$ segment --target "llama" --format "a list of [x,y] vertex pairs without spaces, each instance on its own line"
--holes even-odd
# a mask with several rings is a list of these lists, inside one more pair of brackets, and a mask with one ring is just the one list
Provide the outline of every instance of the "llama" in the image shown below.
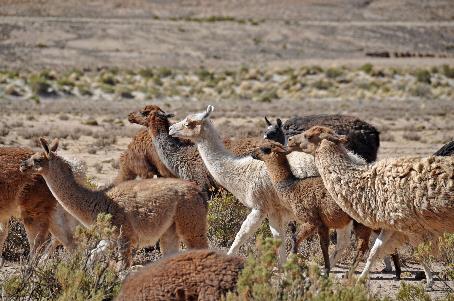
[[322,115],[311,115],[300,117],[296,116],[289,119],[284,123],[278,118],[274,126],[265,116],[265,120],[268,126],[265,132],[265,139],[273,140],[285,145],[289,137],[300,133],[314,126],[318,125],[330,127],[339,134],[348,136],[348,142],[346,148],[365,159],[368,164],[376,160],[379,146],[379,132],[375,127],[368,123],[363,121],[356,117],[344,115]]
[[[352,219],[343,211],[340,208],[328,194],[320,177],[312,177],[304,179],[300,179],[294,176],[291,170],[287,157],[288,151],[280,144],[275,142],[271,142],[256,150],[251,156],[255,159],[260,160],[265,162],[268,173],[273,183],[275,189],[281,200],[287,203],[302,226],[298,240],[298,244],[318,230],[319,237],[326,270],[328,272],[341,254],[338,252],[334,254],[330,260],[328,257],[329,233],[329,229],[341,229],[352,223]],[[355,257],[351,272],[353,272],[361,259],[367,251],[371,232],[371,229],[355,222],[355,234],[358,241],[357,246],[358,251]],[[400,267],[397,263],[396,268],[396,278],[400,279]],[[344,243],[349,240],[339,238],[339,243]],[[346,245],[339,249],[345,249]],[[397,259],[393,258],[396,264]]]
[[106,213],[112,215],[112,223],[117,229],[119,236],[119,248],[123,265],[127,267],[131,266],[131,248],[154,245],[159,238],[162,254],[169,254],[178,251],[179,241],[183,241],[188,248],[206,248],[208,244],[206,235],[207,229],[207,204],[202,192],[194,183],[179,179],[148,179],[124,182],[116,186],[100,191],[95,191],[85,187],[76,182],[67,162],[55,153],[59,145],[57,139],[49,146],[45,138],[39,138],[44,151],[36,153],[26,160],[22,161],[20,169],[26,173],[34,172],[39,174],[43,177],[52,193],[65,210],[75,217],[85,226],[93,225],[99,213]]
[[[268,140],[272,140],[280,143],[286,146],[289,136],[296,135],[313,126],[318,125],[329,126],[338,133],[348,136],[348,141],[346,148],[356,154],[364,158],[368,164],[376,160],[379,146],[379,132],[374,126],[353,116],[339,115],[328,115],[323,114],[319,115],[311,115],[300,117],[293,117],[289,119],[284,123],[277,117],[276,124],[272,124],[265,115],[267,127],[264,134],[264,138]],[[399,280],[400,263],[398,259],[398,255],[396,252],[392,257],[396,270],[396,275]],[[388,257],[385,257],[385,267],[382,272],[392,272],[391,262]],[[292,225],[292,232],[296,227]]]
[[434,156],[450,156],[454,155],[454,140],[452,141],[451,141],[442,146],[441,148],[434,153]]
[[[132,180],[138,177],[143,179],[157,177],[176,177],[160,160],[152,143],[153,138],[151,137],[149,132],[145,129],[141,129],[133,138],[132,142],[128,145],[128,149],[120,155],[119,164],[119,172],[113,183],[118,184],[125,181]],[[161,110],[158,106],[149,105],[142,110],[143,114]],[[138,123],[136,114],[129,114],[128,119],[130,123]]]
[[[220,186],[213,178],[205,166],[202,159],[199,154],[195,145],[190,141],[170,136],[168,132],[170,125],[169,118],[175,115],[160,110],[150,110],[148,105],[144,109],[130,113],[130,120],[134,120],[133,122],[147,127],[155,149],[161,161],[172,173],[180,178],[194,181],[201,186],[203,190],[211,194],[211,192],[215,193]],[[237,155],[243,155],[248,154],[262,143],[262,140],[248,138],[250,139],[232,140],[228,139],[224,140],[227,148]]]
[[[23,221],[30,247],[30,256],[34,256],[42,248],[48,237],[49,232],[69,250],[74,249],[73,232],[78,223],[77,220],[64,210],[51,193],[42,177],[34,173],[26,174],[22,174],[19,170],[20,163],[34,153],[31,149],[20,147],[0,147],[0,164],[1,168],[0,175],[0,255],[4,244],[8,234],[8,222],[11,217],[18,217]],[[70,161],[72,165],[72,168],[79,180],[85,180],[85,172],[81,162]],[[0,267],[3,263],[3,258],[0,256]]]
[[162,259],[154,263],[142,268],[138,271],[128,276],[123,283],[116,301],[137,300],[219,300],[225,297],[226,293],[235,291],[239,275],[244,266],[244,259],[237,257],[225,255],[212,250],[193,250]]
[[[454,157],[429,156],[424,158],[418,157],[409,157],[386,159],[367,165],[358,165],[350,159],[344,146],[348,138],[337,134],[331,129],[324,127],[316,126],[301,134],[289,138],[289,145],[292,149],[314,154],[316,164],[326,188],[339,206],[354,219],[373,229],[382,229],[370,252],[366,265],[360,277],[362,279],[366,278],[371,267],[377,258],[405,243],[409,243],[414,246],[422,242],[432,242],[434,253],[437,249],[437,238],[446,232],[454,232]],[[423,264],[428,287],[433,286],[433,278],[428,266]]]
[[[234,195],[241,203],[252,210],[242,225],[227,254],[235,254],[239,248],[257,229],[265,218],[268,218],[270,228],[274,237],[285,241],[285,226],[290,220],[294,220],[294,216],[291,210],[285,207],[279,198],[268,175],[264,162],[254,159],[250,156],[237,156],[226,150],[220,138],[209,117],[213,110],[214,106],[208,106],[205,112],[188,115],[185,119],[172,125],[169,129],[170,135],[194,141],[201,156],[208,170],[214,179]],[[301,178],[318,175],[312,156],[296,152],[289,155],[289,159],[293,174]],[[283,263],[286,257],[285,244],[281,244],[279,251],[279,263]],[[342,237],[346,237],[345,234],[337,233]],[[348,231],[347,228],[341,231]]]

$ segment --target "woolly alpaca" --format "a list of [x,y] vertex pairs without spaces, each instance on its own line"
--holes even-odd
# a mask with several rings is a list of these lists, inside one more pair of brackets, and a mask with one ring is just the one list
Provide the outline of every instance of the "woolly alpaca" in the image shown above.
[[[130,113],[130,119],[136,123],[147,127],[149,131],[149,135],[152,139],[154,148],[157,152],[159,158],[173,174],[183,179],[192,180],[201,186],[203,190],[208,192],[212,191],[216,192],[212,188],[219,188],[219,186],[208,171],[194,144],[188,140],[180,139],[169,135],[170,122],[168,118],[173,117],[173,114],[166,113],[161,110],[149,110],[147,105],[145,108],[139,111]],[[241,155],[248,154],[259,145],[263,141],[256,139],[243,139],[236,141],[224,140],[227,148],[237,155]]]
[[[78,222],[60,206],[49,190],[43,178],[36,174],[22,174],[19,170],[20,162],[31,156],[34,152],[30,149],[26,148],[12,147],[1,147],[0,150],[0,224],[0,255],[4,244],[8,234],[8,222],[11,217],[19,217],[23,221],[30,247],[30,255],[33,256],[43,245],[47,240],[49,232],[67,248],[71,250],[74,246],[73,237],[73,230],[77,226]],[[85,171],[79,166],[81,162],[77,162],[78,166],[74,166],[73,170],[78,170],[80,178],[85,178]],[[3,260],[0,256],[0,257],[0,266]]]
[[[291,171],[287,157],[288,151],[283,148],[281,144],[274,142],[265,145],[255,151],[252,155],[253,159],[261,160],[265,162],[267,170],[276,191],[282,201],[286,202],[302,225],[298,240],[298,244],[318,230],[320,241],[325,264],[325,268],[328,272],[340,255],[340,250],[344,250],[347,246],[339,246],[339,250],[329,260],[328,256],[329,234],[329,229],[342,229],[352,223],[352,219],[340,208],[328,194],[320,177],[312,177],[304,179],[296,178]],[[371,232],[371,229],[355,222],[355,234],[358,240],[357,245],[358,253],[357,251],[351,271],[355,269],[360,260],[368,249],[368,245]],[[348,243],[348,238],[339,238],[339,244]],[[400,278],[400,268],[397,263],[396,270],[397,278]],[[397,258],[393,258],[396,265]]]
[[[305,132],[289,139],[289,148],[314,154],[316,164],[326,187],[336,202],[342,209],[356,220],[374,229],[381,228],[382,231],[374,244],[361,277],[365,278],[376,258],[381,256],[405,243],[409,243],[414,246],[422,242],[432,242],[434,253],[437,249],[437,238],[445,232],[454,232],[454,157],[406,157],[394,159],[385,159],[369,165],[358,165],[348,157],[344,144],[347,140],[346,136],[339,135],[329,128],[317,126]],[[428,287],[434,283],[428,266],[423,265],[426,274]]]
[[[226,150],[220,138],[209,117],[214,107],[209,105],[206,112],[189,115],[183,120],[171,126],[169,130],[170,135],[193,140],[197,145],[198,150],[208,170],[216,181],[229,191],[243,204],[252,209],[251,212],[243,223],[228,253],[232,254],[238,251],[239,247],[256,231],[264,218],[268,218],[271,231],[274,237],[285,241],[285,226],[289,220],[295,219],[291,210],[285,207],[279,198],[268,175],[264,162],[254,159],[250,156],[239,157]],[[288,156],[293,173],[301,178],[318,175],[312,156],[295,152]],[[279,255],[280,264],[284,262],[286,256],[285,244],[281,244]]]
[[55,152],[58,146],[58,139],[54,141],[49,147],[47,141],[41,138],[41,142],[44,152],[38,152],[21,163],[21,171],[39,173],[45,180],[52,193],[62,206],[85,226],[93,224],[100,213],[107,213],[112,215],[112,223],[119,230],[119,246],[123,261],[126,266],[130,266],[131,260],[131,248],[153,245],[159,238],[161,249],[165,255],[178,250],[180,240],[185,243],[188,248],[207,248],[206,226],[207,205],[202,193],[194,183],[178,179],[151,179],[136,181],[128,181],[103,191],[93,191],[77,183],[67,163],[59,156]]
[[212,250],[195,250],[162,259],[141,269],[137,272],[127,277],[123,284],[116,301],[138,300],[219,300],[226,295],[227,292],[235,291],[238,278],[241,271],[244,265],[244,260],[238,257],[230,256],[219,253]]
[[345,145],[347,149],[352,151],[363,158],[369,163],[376,160],[379,146],[379,132],[375,127],[353,116],[339,115],[312,115],[300,117],[292,117],[282,124],[282,121],[278,118],[274,126],[265,116],[265,120],[268,126],[265,132],[265,139],[273,140],[285,145],[289,137],[303,132],[316,125],[331,127],[336,133],[348,136],[348,143]]
[[[113,183],[116,184],[139,177],[143,179],[156,177],[175,177],[161,161],[158,156],[152,142],[153,139],[150,134],[146,129],[142,129],[134,136],[132,142],[128,145],[128,149],[120,155],[119,164],[119,172]],[[143,112],[147,112],[160,111],[159,107],[153,105],[149,105],[144,108]],[[130,123],[138,123],[136,114],[129,114],[128,119]]]

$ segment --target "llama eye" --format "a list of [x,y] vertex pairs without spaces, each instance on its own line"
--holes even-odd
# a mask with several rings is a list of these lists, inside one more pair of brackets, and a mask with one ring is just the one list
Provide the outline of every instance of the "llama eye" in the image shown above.
[[141,115],[145,117],[148,116],[149,112],[142,111],[141,114]]

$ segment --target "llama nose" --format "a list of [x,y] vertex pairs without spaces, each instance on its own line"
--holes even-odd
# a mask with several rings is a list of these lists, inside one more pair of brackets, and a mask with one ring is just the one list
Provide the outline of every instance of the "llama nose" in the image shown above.
[[176,132],[175,128],[172,126],[170,126],[169,129],[169,135],[171,135],[171,136],[175,134]]
[[132,122],[131,121],[134,119],[134,113],[129,113],[128,116],[128,121]]

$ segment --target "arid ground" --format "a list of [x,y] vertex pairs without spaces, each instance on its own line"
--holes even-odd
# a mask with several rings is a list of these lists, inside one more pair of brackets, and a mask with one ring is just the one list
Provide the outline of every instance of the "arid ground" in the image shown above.
[[[166,111],[176,113],[175,121],[210,104],[215,106],[214,119],[216,125],[224,136],[233,137],[261,136],[265,125],[263,116],[286,118],[296,115],[341,113],[357,116],[377,127],[381,133],[380,158],[407,155],[429,155],[454,137],[454,6],[451,1],[362,1],[358,0],[328,1],[241,1],[144,1],[64,1],[0,1],[0,145],[36,147],[39,136],[60,137],[63,153],[86,161],[89,175],[99,185],[110,183],[118,171],[118,159],[139,127],[128,123],[127,114],[148,104],[158,104]],[[383,267],[377,266],[371,276],[370,287],[373,292],[393,297],[400,283],[392,280],[392,275],[377,273]],[[404,281],[414,282],[414,271],[421,269],[408,254],[405,258]],[[441,296],[454,287],[454,283],[437,280],[431,296]],[[5,274],[13,263],[8,262],[0,274]],[[343,263],[336,273],[347,270],[347,263]]]

